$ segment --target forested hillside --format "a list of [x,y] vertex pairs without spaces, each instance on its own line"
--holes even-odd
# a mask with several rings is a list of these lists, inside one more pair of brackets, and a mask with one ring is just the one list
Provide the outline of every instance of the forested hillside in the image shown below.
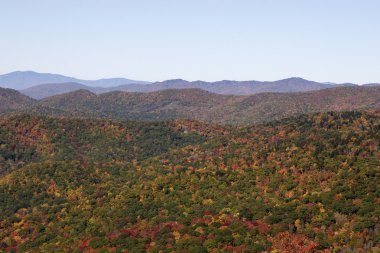
[[77,160],[85,163],[94,161],[105,162],[117,160],[130,161],[155,156],[168,151],[169,149],[202,142],[205,137],[195,133],[185,133],[174,127],[174,123],[156,122],[147,123],[137,122],[118,123],[106,120],[87,119],[89,120],[59,118],[33,117],[24,115],[7,118],[0,118],[0,163],[1,167],[0,174],[31,162],[38,162],[47,160]]
[[380,247],[380,158],[380,111],[362,112],[337,112],[306,115],[250,127],[225,127],[184,120],[145,123],[139,122],[118,122],[107,120],[57,118],[22,115],[5,117],[0,119],[0,152],[2,171],[0,179],[0,250],[7,252],[208,252],[374,252]]
[[[66,94],[49,97],[39,101],[33,100],[15,91],[18,95],[31,100],[31,103],[20,103],[18,99],[9,101],[0,97],[0,103],[5,107],[10,107],[18,109],[5,111],[15,113],[19,112],[37,115],[75,117],[91,117],[121,120],[158,121],[176,119],[187,119],[229,125],[248,125],[282,119],[288,117],[318,112],[373,109],[380,108],[380,87],[342,87],[309,92],[291,93],[262,93],[250,96],[231,96],[216,94],[198,89],[168,90],[148,93],[113,92],[97,95],[86,90],[80,90]],[[16,107],[11,103],[17,103]]]
[[[249,96],[224,96],[197,89],[177,90],[170,90],[148,93],[136,93],[114,92],[98,95],[83,90],[58,96],[54,96],[40,101],[37,105],[58,110],[58,115],[63,113],[75,116],[88,117],[102,117],[114,119],[143,120],[163,120],[184,118],[224,124],[248,124],[264,122],[307,113],[317,112],[375,108],[380,108],[380,87],[345,87],[302,93],[265,93]],[[38,108],[34,111],[39,114],[44,112]],[[57,115],[56,113],[45,113],[49,115]]]
[[35,100],[22,94],[15,90],[2,88],[0,86],[0,114],[14,111],[18,110],[22,110],[33,104],[34,104]]

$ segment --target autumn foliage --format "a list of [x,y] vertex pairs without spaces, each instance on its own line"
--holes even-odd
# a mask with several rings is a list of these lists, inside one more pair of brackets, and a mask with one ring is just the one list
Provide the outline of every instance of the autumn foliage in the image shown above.
[[123,122],[100,119],[83,119],[40,117],[25,115],[0,118],[0,251],[9,252],[290,252],[376,252],[380,245],[380,196],[379,192],[380,164],[380,115],[378,111],[355,111],[312,114],[249,127],[209,124],[188,120],[179,120],[164,122]]

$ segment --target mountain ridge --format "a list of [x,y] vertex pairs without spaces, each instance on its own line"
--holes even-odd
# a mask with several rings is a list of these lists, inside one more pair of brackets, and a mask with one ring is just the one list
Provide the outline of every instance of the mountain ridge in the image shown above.
[[28,89],[19,90],[24,94],[36,99],[40,99],[51,96],[82,89],[86,89],[95,93],[100,94],[115,91],[138,92],[151,92],[169,89],[183,89],[196,88],[218,94],[227,95],[251,95],[266,92],[281,92],[285,93],[290,92],[302,92],[318,90],[330,88],[350,86],[356,86],[358,85],[348,83],[344,84],[327,84],[315,82],[300,78],[288,78],[275,81],[241,81],[225,80],[213,82],[197,81],[189,81],[181,79],[174,79],[146,84],[131,83],[112,87],[94,87],[75,82],[42,84],[27,88]]
[[95,80],[85,80],[58,74],[46,73],[41,73],[33,71],[15,71],[1,75],[0,76],[0,87],[17,89],[18,90],[26,89],[37,85],[51,83],[67,83],[74,82],[90,86],[102,86],[106,87],[115,86],[123,84],[136,83],[145,84],[150,82],[134,80],[123,78],[106,78]]
[[[362,87],[350,86],[304,92],[284,93],[262,93],[251,95],[222,95],[196,88],[186,89],[168,89],[150,92],[131,92],[115,91],[99,94],[83,89],[38,100],[33,100],[28,104],[12,105],[13,108],[17,108],[16,112],[29,113],[39,115],[82,117],[97,117],[118,120],[140,120],[147,121],[177,119],[189,119],[222,124],[237,124],[247,125],[270,121],[298,115],[319,112],[353,110],[360,110],[380,107],[380,86],[374,86]],[[10,100],[3,99],[0,103],[5,104]],[[14,91],[17,96],[23,96],[18,91]],[[25,96],[25,99],[31,99]]]
[[[328,82],[320,82],[312,81],[299,77],[294,77],[271,81],[262,81],[250,80],[246,81],[224,80],[209,82],[200,80],[194,81],[189,81],[182,79],[171,79],[163,81],[153,82],[138,81],[122,78],[108,78],[96,80],[83,80],[56,74],[44,73],[39,73],[31,71],[16,71],[4,75],[0,75],[0,87],[10,88],[14,88],[20,91],[24,94],[36,99],[40,99],[51,96],[82,89],[86,89],[98,94],[114,91],[141,92],[149,92],[167,89],[177,89],[198,88],[218,94],[231,95],[251,95],[264,92],[301,92],[325,89],[329,88],[351,86],[359,86],[361,85],[350,83],[345,83],[339,84]],[[363,86],[379,86],[378,82],[377,83],[363,84]]]

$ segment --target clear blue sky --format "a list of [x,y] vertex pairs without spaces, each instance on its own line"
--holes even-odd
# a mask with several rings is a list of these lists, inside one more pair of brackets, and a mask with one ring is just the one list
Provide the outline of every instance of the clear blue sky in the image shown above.
[[60,1],[44,0],[0,0],[0,74],[17,70],[31,70],[56,73],[89,79],[118,76],[151,81],[178,78],[193,80],[199,79],[208,81],[225,79],[244,80],[274,80],[296,76],[318,81],[367,83],[380,81],[380,0],[374,0],[154,0],[64,0]]

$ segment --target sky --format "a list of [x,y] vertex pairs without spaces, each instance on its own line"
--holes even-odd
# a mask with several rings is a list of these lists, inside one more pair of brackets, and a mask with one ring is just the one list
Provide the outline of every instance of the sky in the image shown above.
[[157,81],[178,78],[189,80],[277,80],[290,77],[299,77],[322,82],[344,82],[365,83],[380,82],[380,0],[154,0],[66,0],[62,1],[40,0],[0,0],[0,74],[18,70],[30,70],[46,73],[57,73],[84,79],[94,79],[110,77],[124,77],[138,80]]

